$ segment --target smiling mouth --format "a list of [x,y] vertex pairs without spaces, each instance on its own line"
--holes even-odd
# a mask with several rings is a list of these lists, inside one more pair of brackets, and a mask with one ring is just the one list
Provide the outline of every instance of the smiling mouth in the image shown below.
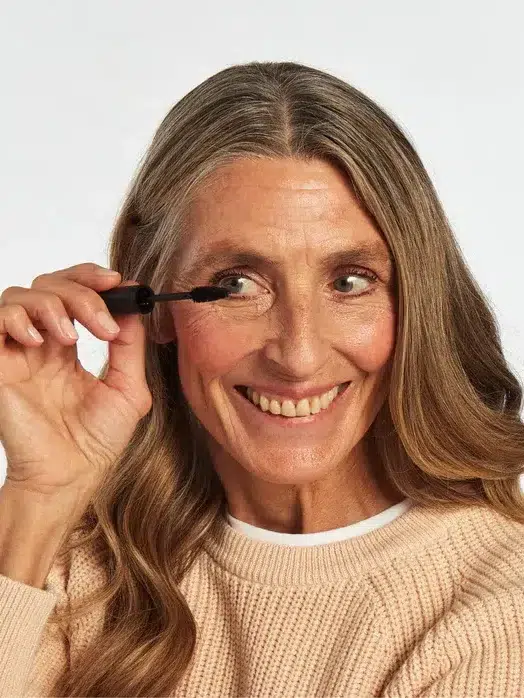
[[[256,403],[248,397],[248,386],[237,385],[233,388],[246,400],[254,407],[269,416],[273,416],[280,420],[300,420],[308,417],[311,418],[330,409],[332,403],[336,402],[352,382],[348,381],[339,385],[339,389],[334,398],[330,400],[329,405],[318,407],[318,399],[317,404],[316,411],[306,415],[293,417],[271,412],[266,403],[266,409],[262,410],[260,403]],[[298,401],[290,400],[296,405]],[[308,398],[310,406],[312,398]]]

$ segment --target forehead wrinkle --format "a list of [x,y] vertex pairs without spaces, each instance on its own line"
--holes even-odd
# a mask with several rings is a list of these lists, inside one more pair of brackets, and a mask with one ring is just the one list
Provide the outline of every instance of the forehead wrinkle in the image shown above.
[[223,220],[226,226],[232,216],[247,223],[255,222],[262,227],[280,228],[283,218],[294,225],[307,226],[322,224],[336,227],[340,225],[349,224],[353,229],[373,227],[365,213],[356,206],[348,208],[347,202],[340,202],[329,188],[320,189],[282,190],[278,191],[272,190],[273,194],[269,197],[253,199],[239,189],[236,195],[229,195],[224,198],[213,198],[201,202],[192,213],[193,224],[204,226],[220,224]]
[[[188,274],[196,274],[206,269],[213,268],[227,264],[242,266],[261,266],[271,269],[281,269],[289,263],[289,257],[269,256],[264,249],[260,250],[248,242],[242,243],[228,239],[210,245],[197,253],[193,259],[183,267],[181,273]],[[322,267],[337,263],[341,265],[354,263],[370,264],[375,261],[386,265],[391,262],[391,257],[387,248],[381,240],[371,240],[348,245],[320,255],[320,263]],[[310,247],[306,246],[298,252],[304,251],[309,260]]]

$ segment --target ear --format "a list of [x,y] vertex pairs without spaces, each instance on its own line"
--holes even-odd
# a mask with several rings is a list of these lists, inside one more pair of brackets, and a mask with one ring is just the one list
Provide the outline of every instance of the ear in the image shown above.
[[172,317],[169,312],[167,312],[165,308],[160,308],[159,329],[155,331],[152,326],[151,331],[150,340],[158,344],[167,344],[172,342],[176,342],[176,332],[174,326]]
[[170,335],[161,331],[155,335],[151,337],[151,341],[157,344],[167,344],[172,342],[176,344],[176,336]]

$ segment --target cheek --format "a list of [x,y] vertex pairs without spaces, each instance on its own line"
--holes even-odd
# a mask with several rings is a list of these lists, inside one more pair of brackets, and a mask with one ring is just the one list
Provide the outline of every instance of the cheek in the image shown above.
[[206,382],[215,377],[221,376],[234,369],[249,350],[249,334],[239,330],[235,332],[224,320],[219,313],[210,308],[192,308],[178,312],[173,317],[179,351],[180,371],[183,372],[185,367],[189,366],[200,373]]
[[392,312],[385,310],[367,321],[363,321],[352,324],[344,343],[346,355],[351,357],[354,363],[363,371],[371,374],[381,370],[391,357],[395,346],[396,326],[395,317]]
[[[190,307],[177,309],[173,314],[173,321],[176,331],[179,350],[180,370],[183,374],[189,366],[200,373],[206,382],[216,377],[222,376],[235,368],[245,356],[251,353],[257,343],[257,333],[252,330],[247,332],[241,324],[226,321],[218,308],[201,308]],[[374,312],[368,312],[347,322],[345,318],[338,318],[338,327],[346,327],[343,336],[333,342],[360,370],[371,374],[379,371],[386,365],[392,354],[395,345],[396,319],[392,306],[376,308]]]

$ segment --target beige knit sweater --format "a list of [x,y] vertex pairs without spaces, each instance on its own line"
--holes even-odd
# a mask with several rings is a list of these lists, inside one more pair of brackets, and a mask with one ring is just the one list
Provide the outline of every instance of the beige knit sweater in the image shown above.
[[[252,538],[224,521],[219,534],[206,540],[206,548],[183,581],[182,589],[198,626],[197,651],[182,684],[173,695],[200,698],[252,697],[257,698],[364,698],[369,697],[524,698],[524,525],[507,520],[494,511],[456,505],[446,510],[437,505],[429,507],[414,506],[384,525],[344,540],[321,545],[289,546]],[[47,620],[54,605],[90,592],[104,577],[104,572],[87,552],[78,551],[62,570],[55,564],[41,590],[0,575],[0,696],[49,696],[52,682],[67,663],[75,661],[82,648],[95,639],[102,619],[98,611],[74,623],[68,639],[48,633]]]

